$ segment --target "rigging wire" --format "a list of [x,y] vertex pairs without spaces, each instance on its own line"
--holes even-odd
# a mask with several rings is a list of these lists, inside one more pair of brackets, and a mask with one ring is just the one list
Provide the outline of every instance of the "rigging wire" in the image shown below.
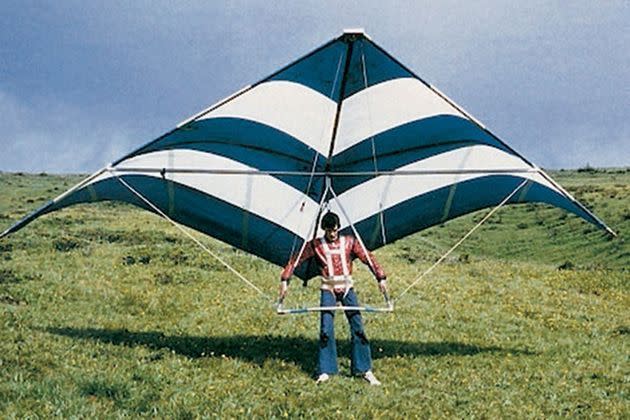
[[[342,205],[337,195],[332,187],[330,185],[330,190],[334,198],[342,212],[344,216],[348,222],[353,232],[368,260],[371,270],[376,274],[376,268],[374,263],[362,239],[352,221],[347,213],[345,209]],[[386,291],[383,295],[386,303],[388,307],[388,311],[393,311],[393,301],[390,300],[389,296]]]
[[[363,47],[363,43],[360,43],[361,54],[362,72],[364,84],[364,90],[366,93],[366,98],[368,118],[368,122],[370,133],[374,132],[373,128],[372,119],[370,95],[368,88],[367,67],[365,61],[365,53]],[[384,218],[382,202],[379,199],[379,218],[380,230],[383,246],[387,243],[386,239],[384,222]],[[377,178],[378,166],[376,154],[375,138],[374,133],[370,137],[372,157],[374,172],[374,178]]]
[[[525,185],[529,182],[529,179],[525,179],[507,196],[480,221],[432,265],[413,281],[399,296],[392,300],[385,293],[384,295],[388,308],[359,307],[358,310],[363,310],[369,312],[389,312],[393,310],[393,305],[401,299],[412,288],[431,272],[440,264],[473,233],[504,205]],[[182,232],[192,240],[202,249],[222,264],[231,272],[269,302],[274,300],[219,256],[208,248],[179,224],[172,219],[154,204],[130,185],[113,170],[106,168],[107,172],[111,173],[119,182],[150,207]],[[366,254],[370,267],[374,270],[374,264],[366,247],[345,209],[341,204],[339,198],[330,184],[330,180],[328,178],[325,191],[320,202],[320,209],[324,204],[326,193],[330,191],[350,226],[360,245]],[[284,314],[295,314],[320,311],[325,309],[318,308],[282,309],[278,306],[278,312]],[[305,241],[299,254],[303,252],[306,241]],[[344,307],[334,307],[338,310],[344,310]]]
[[202,243],[179,224],[168,216],[153,203],[141,194],[113,171],[107,169],[117,180],[161,216],[172,224],[197,244],[202,249],[217,260],[240,279],[257,292],[268,301],[273,301],[273,299],[254,284],[224,260],[220,256],[213,252]]
[[330,184],[329,180],[328,187],[332,194],[344,217],[350,225],[352,231],[366,255],[371,269],[375,271],[375,266],[366,247],[365,246],[357,230],[345,209],[341,204],[339,198]]
[[531,180],[525,179],[504,199],[494,208],[479,222],[467,233],[444,254],[430,267],[419,276],[397,297],[392,301],[397,302],[413,287],[423,278],[431,272],[441,263],[458,247],[473,233],[493,215],[497,211],[504,205],[526,184]]
[[[304,240],[301,246],[300,250],[295,259],[292,268],[292,273],[296,268],[298,263],[309,241]],[[321,212],[322,207],[324,207],[325,203],[325,199],[329,189],[329,184],[327,183],[323,194],[318,207],[318,212]],[[317,232],[317,227],[316,225],[317,221],[317,217],[311,222],[311,226],[308,232],[307,238],[313,233]]]

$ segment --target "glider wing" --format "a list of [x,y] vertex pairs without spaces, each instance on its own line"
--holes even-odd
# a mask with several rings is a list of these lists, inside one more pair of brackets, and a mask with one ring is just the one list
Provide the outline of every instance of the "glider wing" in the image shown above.
[[[347,32],[268,77],[192,117],[164,135],[116,161],[6,230],[2,236],[15,231],[39,216],[74,204],[107,200],[127,202],[154,212],[147,200],[172,219],[278,265],[285,265],[291,254],[314,235],[313,228],[323,203],[347,215],[371,250],[428,227],[500,202],[526,179],[527,183],[509,203],[541,202],[560,207],[611,233],[607,226],[543,172],[504,143],[443,94],[411,72],[361,32]],[[306,279],[315,273],[303,267],[295,274]]]

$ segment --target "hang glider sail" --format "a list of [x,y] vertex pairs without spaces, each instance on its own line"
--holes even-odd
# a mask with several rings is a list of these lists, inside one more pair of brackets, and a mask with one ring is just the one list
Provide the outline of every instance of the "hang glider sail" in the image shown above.
[[[187,120],[169,132],[105,167],[3,232],[0,237],[16,231],[39,216],[77,203],[118,200],[163,214],[176,221],[283,267],[292,253],[315,234],[315,222],[323,205],[348,217],[342,227],[349,230],[351,222],[370,251],[412,233],[480,209],[498,204],[524,181],[528,181],[507,203],[543,202],[567,210],[614,235],[609,228],[539,168],[525,159],[442,93],[409,70],[360,31],[348,31],[259,82],[244,89]],[[305,264],[295,274],[305,280],[316,273]]]

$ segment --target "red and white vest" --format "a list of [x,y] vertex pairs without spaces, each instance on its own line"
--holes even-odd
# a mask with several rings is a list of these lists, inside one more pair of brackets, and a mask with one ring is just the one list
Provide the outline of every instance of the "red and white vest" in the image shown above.
[[387,278],[384,272],[371,253],[367,253],[356,238],[352,236],[340,236],[334,241],[327,241],[324,237],[315,239],[307,244],[297,262],[298,255],[293,256],[281,274],[281,280],[289,280],[295,268],[305,261],[313,257],[319,268],[322,279],[322,290],[346,290],[352,287],[353,258],[358,258],[369,267],[378,281]]

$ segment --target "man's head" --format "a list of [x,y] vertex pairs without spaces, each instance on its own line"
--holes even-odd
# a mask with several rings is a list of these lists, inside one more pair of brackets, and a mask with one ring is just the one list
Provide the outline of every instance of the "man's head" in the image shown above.
[[325,232],[325,236],[327,240],[332,241],[336,240],[338,236],[338,230],[340,226],[340,220],[337,214],[332,212],[328,212],[322,217],[320,226]]

